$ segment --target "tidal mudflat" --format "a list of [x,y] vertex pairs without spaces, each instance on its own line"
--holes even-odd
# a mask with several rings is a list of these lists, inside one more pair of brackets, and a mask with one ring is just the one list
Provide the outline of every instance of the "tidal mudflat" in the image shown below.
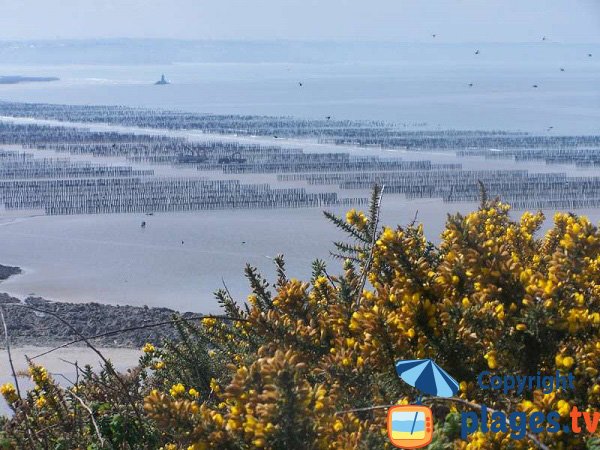
[[[597,136],[554,136],[504,132],[408,131],[388,123],[328,120],[308,121],[289,118],[224,116],[218,117],[123,108],[2,104],[2,114],[17,117],[3,120],[1,191],[4,207],[0,221],[4,263],[22,267],[23,273],[2,283],[2,290],[21,298],[32,294],[54,300],[172,307],[177,310],[209,313],[219,311],[212,293],[225,284],[241,303],[249,291],[242,273],[246,262],[259,268],[268,277],[274,275],[273,257],[284,253],[291,277],[308,278],[312,258],[321,258],[338,267],[328,254],[339,234],[322,216],[323,208],[342,214],[350,207],[362,208],[374,181],[386,185],[381,224],[404,224],[416,218],[424,223],[427,235],[436,242],[448,212],[466,212],[476,207],[480,180],[492,195],[500,195],[520,208],[573,209],[597,221],[600,217],[597,166],[600,153]],[[176,118],[181,116],[193,129],[181,130]],[[388,139],[371,145],[383,135]]]

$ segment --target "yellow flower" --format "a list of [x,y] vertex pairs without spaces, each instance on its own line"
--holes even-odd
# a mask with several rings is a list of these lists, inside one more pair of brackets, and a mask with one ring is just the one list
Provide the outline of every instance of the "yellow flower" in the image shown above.
[[152,353],[156,350],[155,349],[154,345],[150,343],[147,343],[143,346],[142,351],[145,353]]
[[558,404],[557,405],[557,410],[561,417],[565,417],[568,416],[571,410],[571,407],[569,403],[563,400],[559,400]]
[[555,364],[560,367],[561,365],[562,367],[563,363],[564,357],[560,354],[559,354],[555,356]]
[[210,387],[213,392],[218,393],[219,393],[221,389],[216,379],[212,378],[211,377],[210,383]]
[[29,368],[29,372],[33,381],[37,384],[39,385],[44,383],[48,381],[48,375],[47,371],[44,367],[32,364]]
[[192,397],[198,398],[200,394],[199,393],[196,389],[192,388],[190,388],[188,392]]
[[47,401],[45,397],[44,396],[40,396],[36,401],[36,406],[39,408],[41,408],[46,405]]
[[16,389],[12,383],[6,383],[1,386],[0,387],[0,392],[7,402],[7,403],[11,403],[15,402],[18,398],[17,394]]
[[516,329],[519,331],[523,331],[527,330],[527,325],[522,323],[520,323],[516,325]]
[[391,241],[394,239],[395,235],[394,231],[390,228],[388,228],[386,227],[383,232],[381,236],[381,240],[384,241]]
[[214,318],[209,317],[202,319],[202,323],[208,328],[212,328],[216,323],[218,321]]
[[494,351],[489,351],[484,357],[487,361],[488,367],[491,369],[497,369],[496,352]]
[[521,409],[526,412],[529,412],[534,406],[533,402],[532,402],[528,400],[525,400],[521,402]]
[[339,420],[336,420],[333,426],[334,431],[339,432],[342,430],[343,430],[344,426],[342,421],[338,419]]
[[195,443],[187,447],[187,450],[206,450],[209,448],[207,444],[204,442],[198,442],[200,443]]
[[353,208],[346,213],[346,220],[348,223],[352,223],[357,213],[355,209]]
[[159,370],[165,367],[165,365],[164,361],[157,361],[153,366],[155,370]]
[[230,431],[235,431],[238,427],[238,425],[236,421],[232,419],[229,419],[226,424],[226,429]]
[[221,428],[224,422],[223,416],[219,413],[217,413],[212,416],[213,421]]
[[184,393],[185,393],[185,388],[183,384],[181,383],[176,383],[178,384],[174,384],[170,389],[170,394],[174,397],[176,397]]
[[574,360],[572,357],[568,356],[562,359],[562,364],[566,369],[570,369],[573,365],[574,364]]

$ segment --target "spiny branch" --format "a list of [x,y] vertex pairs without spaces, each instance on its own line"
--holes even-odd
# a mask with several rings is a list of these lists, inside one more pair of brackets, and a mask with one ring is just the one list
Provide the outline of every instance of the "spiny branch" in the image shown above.
[[[364,289],[370,268],[373,260],[377,237],[377,231],[380,217],[381,205],[385,185],[383,185],[379,191],[378,186],[374,186],[374,200],[371,206],[371,215],[374,220],[372,224],[371,234],[372,232],[372,238],[370,246],[369,257],[366,264],[363,267],[361,275],[361,281],[356,297],[356,305],[359,305],[362,293]],[[375,202],[375,195],[377,195],[377,191],[379,192]]]
[[323,213],[327,219],[328,219],[338,227],[350,235],[358,241],[364,243],[368,242],[368,238],[367,238],[359,233],[352,226],[347,223],[342,219],[336,216],[332,212],[324,211]]

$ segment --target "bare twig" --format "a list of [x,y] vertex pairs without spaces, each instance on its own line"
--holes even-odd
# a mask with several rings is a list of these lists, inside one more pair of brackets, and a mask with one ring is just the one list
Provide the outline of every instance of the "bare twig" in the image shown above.
[[[80,369],[77,360],[74,362],[74,366],[76,371],[75,385],[75,389],[79,387],[79,383]],[[79,423],[80,409],[74,406],[73,424],[74,428],[76,423],[77,424]]]
[[56,377],[58,376],[62,378],[72,385],[74,385],[76,384],[62,373],[58,372],[51,372],[50,375],[54,376],[52,377]]
[[222,276],[221,280],[225,291],[230,298],[235,301],[232,296],[226,283],[223,277]]
[[0,317],[2,321],[3,325],[7,351],[9,363],[11,368],[12,375],[15,383],[15,387],[17,392],[18,397],[21,398],[21,394],[17,377],[12,358],[11,350],[10,345],[10,340],[7,326],[4,314],[4,308],[0,306]]
[[335,286],[336,281],[329,275],[325,267],[323,270],[323,272],[328,280],[332,286]]
[[368,273],[371,267],[377,238],[377,230],[379,222],[381,207],[381,203],[383,196],[385,185],[382,185],[377,201],[376,208],[376,213],[375,220],[373,225],[372,234],[372,240],[369,255],[367,262],[363,268],[361,276],[361,282],[357,293],[356,306],[360,303],[361,296],[367,281]]
[[63,358],[59,357],[58,359],[68,364],[72,365],[77,368],[77,362],[73,362]]
[[414,218],[413,219],[409,226],[410,227],[414,227],[415,223],[416,223],[418,218],[419,211],[418,208],[415,212]]
[[187,317],[188,318],[181,317],[174,319],[131,327],[98,334],[86,338],[84,337],[73,340],[31,357],[32,360],[46,355],[55,351],[77,343],[83,342],[87,339],[94,339],[112,336],[127,332],[156,327],[164,325],[172,324],[183,321],[191,321],[204,319],[208,318],[226,320],[241,322],[246,322],[249,320],[242,318],[235,318],[226,316],[208,315],[197,315],[199,316]]
[[100,432],[100,431],[99,427],[94,417],[93,411],[91,409],[80,397],[71,391],[67,391],[69,395],[73,396],[76,400],[78,400],[82,407],[88,411],[90,417],[95,429],[96,434],[99,440],[102,447],[104,447],[104,440]]
[[371,411],[381,409],[388,409],[394,406],[396,406],[399,404],[389,404],[385,405],[376,405],[368,407],[356,408],[339,411],[335,412],[335,415],[339,415],[349,413],[360,412]]

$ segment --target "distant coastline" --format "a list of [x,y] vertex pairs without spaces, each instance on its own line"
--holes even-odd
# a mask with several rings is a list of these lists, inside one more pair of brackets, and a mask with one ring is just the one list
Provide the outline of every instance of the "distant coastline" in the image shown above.
[[57,81],[60,79],[56,77],[40,77],[18,76],[0,76],[0,84],[14,84],[34,82],[50,82]]

